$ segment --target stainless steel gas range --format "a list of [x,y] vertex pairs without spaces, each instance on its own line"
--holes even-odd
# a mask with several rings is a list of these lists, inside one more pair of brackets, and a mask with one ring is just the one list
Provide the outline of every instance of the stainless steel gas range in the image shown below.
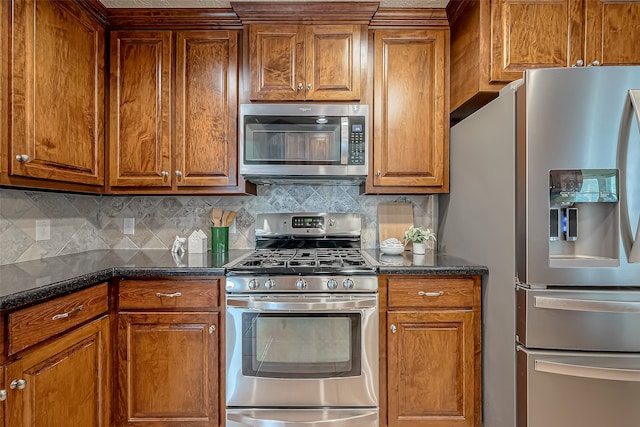
[[256,251],[228,267],[226,293],[226,423],[228,427],[251,426],[281,426],[378,427],[378,286],[374,262],[360,250],[361,216],[353,214],[333,213],[290,213],[286,214],[259,214],[256,220]]

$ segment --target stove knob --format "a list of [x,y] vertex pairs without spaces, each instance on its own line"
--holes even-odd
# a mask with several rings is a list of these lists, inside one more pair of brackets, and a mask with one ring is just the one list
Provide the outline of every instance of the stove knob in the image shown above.
[[332,290],[336,289],[338,286],[338,282],[334,279],[329,279],[327,283],[327,287]]
[[259,286],[259,284],[257,280],[255,279],[251,279],[248,284],[248,287],[252,290],[254,290],[258,288]]
[[353,289],[354,287],[354,283],[352,279],[348,278],[346,278],[345,280],[344,278],[343,284],[342,282],[344,288],[347,289]]
[[298,279],[297,279],[295,284],[297,289],[302,290],[307,288],[307,284],[305,280],[301,278],[300,278]]
[[264,284],[265,288],[267,289],[271,289],[275,287],[275,281],[272,279],[267,279]]

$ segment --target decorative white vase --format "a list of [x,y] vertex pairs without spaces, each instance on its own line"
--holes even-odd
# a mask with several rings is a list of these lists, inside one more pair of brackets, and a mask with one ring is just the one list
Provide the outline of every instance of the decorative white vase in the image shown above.
[[426,250],[426,244],[424,243],[418,243],[414,242],[413,245],[413,253],[416,254],[425,254]]

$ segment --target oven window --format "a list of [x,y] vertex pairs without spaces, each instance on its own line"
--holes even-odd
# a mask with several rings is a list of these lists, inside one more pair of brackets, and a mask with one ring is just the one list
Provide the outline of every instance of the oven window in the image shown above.
[[318,117],[245,116],[244,162],[248,164],[254,163],[285,164],[323,164],[327,165],[340,164],[341,158],[341,141],[340,137],[341,127],[340,117],[322,117],[324,123],[317,123]]
[[361,315],[357,313],[305,314],[300,313],[243,313],[243,376],[279,378],[326,378],[356,376],[360,375],[361,363]]

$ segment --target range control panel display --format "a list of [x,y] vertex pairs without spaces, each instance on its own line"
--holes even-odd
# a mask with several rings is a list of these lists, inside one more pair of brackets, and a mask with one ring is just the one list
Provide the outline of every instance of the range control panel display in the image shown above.
[[324,217],[313,217],[297,216],[293,216],[292,219],[292,228],[324,228]]

